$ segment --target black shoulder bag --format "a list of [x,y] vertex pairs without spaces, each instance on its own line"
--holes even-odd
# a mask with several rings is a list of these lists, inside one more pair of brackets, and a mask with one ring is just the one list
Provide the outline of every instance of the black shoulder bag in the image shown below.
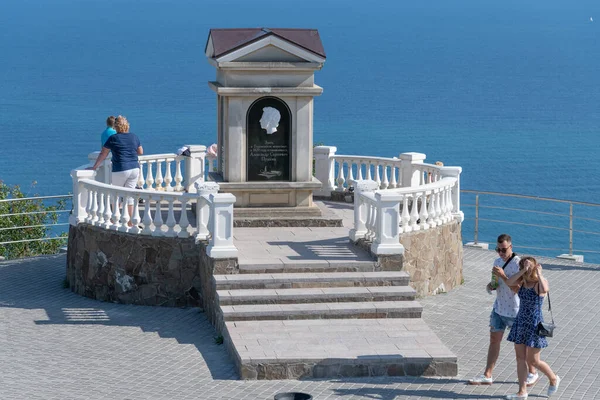
[[[537,331],[538,336],[543,337],[553,337],[553,332],[555,328],[555,325],[552,313],[551,306],[549,291],[547,292],[548,304],[548,309],[551,315],[552,322],[540,322],[537,327],[536,331]],[[538,296],[539,294],[539,280],[538,282]],[[540,304],[540,315],[542,311]]]

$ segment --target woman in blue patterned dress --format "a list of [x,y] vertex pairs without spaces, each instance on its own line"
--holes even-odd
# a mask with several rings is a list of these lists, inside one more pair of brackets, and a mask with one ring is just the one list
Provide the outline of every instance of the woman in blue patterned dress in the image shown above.
[[547,363],[540,359],[541,349],[547,347],[547,341],[545,337],[540,337],[537,333],[537,325],[543,320],[542,309],[544,298],[549,289],[548,281],[542,275],[542,266],[532,257],[523,257],[519,263],[519,272],[510,277],[506,283],[510,286],[517,284],[520,286],[518,294],[520,301],[520,307],[507,339],[514,342],[517,364],[517,371],[519,383],[519,391],[515,394],[508,395],[507,399],[526,399],[528,395],[526,383],[528,372],[528,364],[533,366],[546,375],[550,382],[548,390],[548,397],[557,391],[561,379],[554,373]]

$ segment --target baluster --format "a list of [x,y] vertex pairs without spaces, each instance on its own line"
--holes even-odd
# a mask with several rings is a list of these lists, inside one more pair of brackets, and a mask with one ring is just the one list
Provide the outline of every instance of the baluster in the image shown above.
[[113,222],[111,226],[110,227],[111,230],[119,230],[119,229],[121,225],[120,219],[121,217],[120,202],[122,202],[121,195],[117,192],[115,192],[114,197],[114,203],[113,205],[114,209],[112,221]]
[[156,190],[164,190],[164,189],[162,185],[163,181],[162,166],[162,160],[157,160],[156,163],[156,176],[155,180],[156,186]]
[[153,176],[152,167],[153,161],[149,160],[147,166],[148,164],[148,170],[146,178],[146,189],[153,189],[154,180]]
[[392,189],[398,187],[398,183],[397,178],[398,175],[396,166],[392,164],[390,168],[390,181],[389,188]]
[[428,218],[427,222],[430,228],[433,228],[437,226],[435,219],[436,214],[435,207],[435,195],[434,190],[432,190],[430,195],[428,213]]
[[451,190],[451,186],[447,186],[444,190],[445,201],[444,202],[445,206],[444,213],[444,221],[445,223],[449,222],[452,218],[451,217],[452,207]]
[[441,216],[442,216],[441,201],[441,192],[440,194],[441,189],[437,189],[436,192],[436,223],[439,227],[443,222]]
[[402,227],[401,226],[402,232],[410,232],[411,228],[409,224],[410,218],[408,207],[408,201],[409,195],[405,194],[403,197],[402,204],[402,211],[401,215]]
[[168,228],[166,234],[167,236],[171,237],[176,236],[176,232],[175,232],[174,228],[176,224],[176,220],[174,214],[174,199],[170,197],[169,199],[168,197],[168,212],[167,216],[166,225]]
[[178,234],[178,236],[184,238],[189,237],[188,226],[190,225],[187,216],[187,204],[188,200],[187,197],[182,197],[181,202],[181,213],[179,221],[180,230]]
[[90,187],[86,189],[88,189],[88,194],[87,203],[85,208],[86,212],[85,222],[91,224],[93,220],[94,215],[93,214],[94,192],[94,190]]
[[367,220],[367,225],[366,223],[368,233],[367,234],[367,238],[372,241],[375,237],[376,231],[375,229],[376,215],[377,210],[375,205],[372,203],[370,199],[368,201],[369,209],[368,207],[368,212],[369,212]]
[[131,216],[131,220],[132,226],[129,231],[133,233],[139,233],[142,231],[139,227],[141,220],[139,212],[139,196],[137,195],[133,198],[134,202],[133,215]]
[[119,231],[126,232],[128,232],[130,228],[128,224],[131,218],[130,217],[129,213],[128,204],[130,197],[127,193],[124,193],[122,204],[121,227],[120,225]]
[[103,226],[105,229],[109,229],[112,223],[111,219],[112,219],[111,197],[111,193],[107,190],[104,201],[105,201],[104,212],[104,222]]
[[173,160],[167,159],[166,162],[166,170],[164,182],[165,182],[165,189],[168,193],[173,191],[173,187],[171,185],[172,180],[171,167],[171,161]]
[[140,162],[139,164],[140,166],[139,170],[140,170],[138,177],[137,186],[143,188],[145,180],[144,179],[144,167],[145,163],[144,162]]
[[151,224],[153,223],[152,217],[150,211],[151,206],[150,203],[152,199],[153,198],[149,195],[143,197],[144,201],[144,216],[143,221],[144,227],[142,231],[143,235],[148,235],[152,234]]
[[103,226],[104,224],[104,206],[105,208],[104,200],[104,196],[105,196],[104,192],[99,192],[99,196],[97,200],[98,204],[98,208],[97,215],[98,216],[96,225],[99,226]]
[[156,202],[154,218],[154,223],[155,227],[154,234],[156,236],[162,236],[163,234],[162,230],[163,220],[162,216],[161,203],[163,199],[160,195]]
[[349,186],[354,179],[353,170],[353,164],[351,160],[349,160],[348,162],[347,160],[348,171],[346,180],[347,184]]
[[379,188],[382,188],[382,184],[379,170],[380,166],[380,162],[379,164],[378,162],[374,164],[375,180],[375,182],[377,182]]
[[414,193],[412,196],[412,205],[410,215],[410,225],[412,229],[412,231],[416,231],[420,230],[420,227],[417,222],[419,218],[418,207],[418,203],[420,195],[420,193]]
[[181,184],[183,180],[183,177],[181,171],[181,158],[176,158],[175,160],[176,164],[175,185],[175,190],[178,191],[182,191],[183,187]]
[[425,230],[429,228],[429,224],[427,222],[428,216],[428,204],[427,200],[428,196],[428,192],[423,192],[421,199],[421,204],[419,217],[420,221],[421,229]]
[[345,183],[343,165],[343,160],[338,160],[338,176],[336,181],[337,185],[337,190],[342,191],[343,191],[344,183]]
[[370,161],[366,161],[368,162],[365,162],[366,175],[366,180],[372,180],[371,166],[372,166],[371,162]]
[[382,171],[383,177],[381,187],[383,189],[387,189],[389,185],[388,172],[388,166],[387,164],[383,164],[382,167]]
[[362,167],[362,160],[358,160],[357,165],[357,180],[363,180]]

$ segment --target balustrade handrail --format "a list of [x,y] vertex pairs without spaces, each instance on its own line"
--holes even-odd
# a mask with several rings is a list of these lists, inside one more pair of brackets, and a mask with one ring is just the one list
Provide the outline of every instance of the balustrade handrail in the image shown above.
[[359,160],[372,161],[396,162],[398,162],[402,161],[399,158],[395,157],[390,158],[388,157],[367,156],[353,155],[339,155],[338,154],[331,156],[335,159]]
[[451,186],[455,184],[459,179],[452,177],[444,177],[439,180],[434,182],[427,183],[419,186],[398,188],[388,189],[382,189],[378,190],[383,193],[407,194],[420,192],[427,191],[444,187],[449,185]]

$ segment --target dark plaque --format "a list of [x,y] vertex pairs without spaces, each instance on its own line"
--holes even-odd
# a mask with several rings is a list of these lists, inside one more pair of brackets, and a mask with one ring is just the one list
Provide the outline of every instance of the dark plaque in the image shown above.
[[259,98],[248,110],[247,119],[247,181],[290,181],[290,142],[291,124],[290,111],[284,102],[274,97]]

